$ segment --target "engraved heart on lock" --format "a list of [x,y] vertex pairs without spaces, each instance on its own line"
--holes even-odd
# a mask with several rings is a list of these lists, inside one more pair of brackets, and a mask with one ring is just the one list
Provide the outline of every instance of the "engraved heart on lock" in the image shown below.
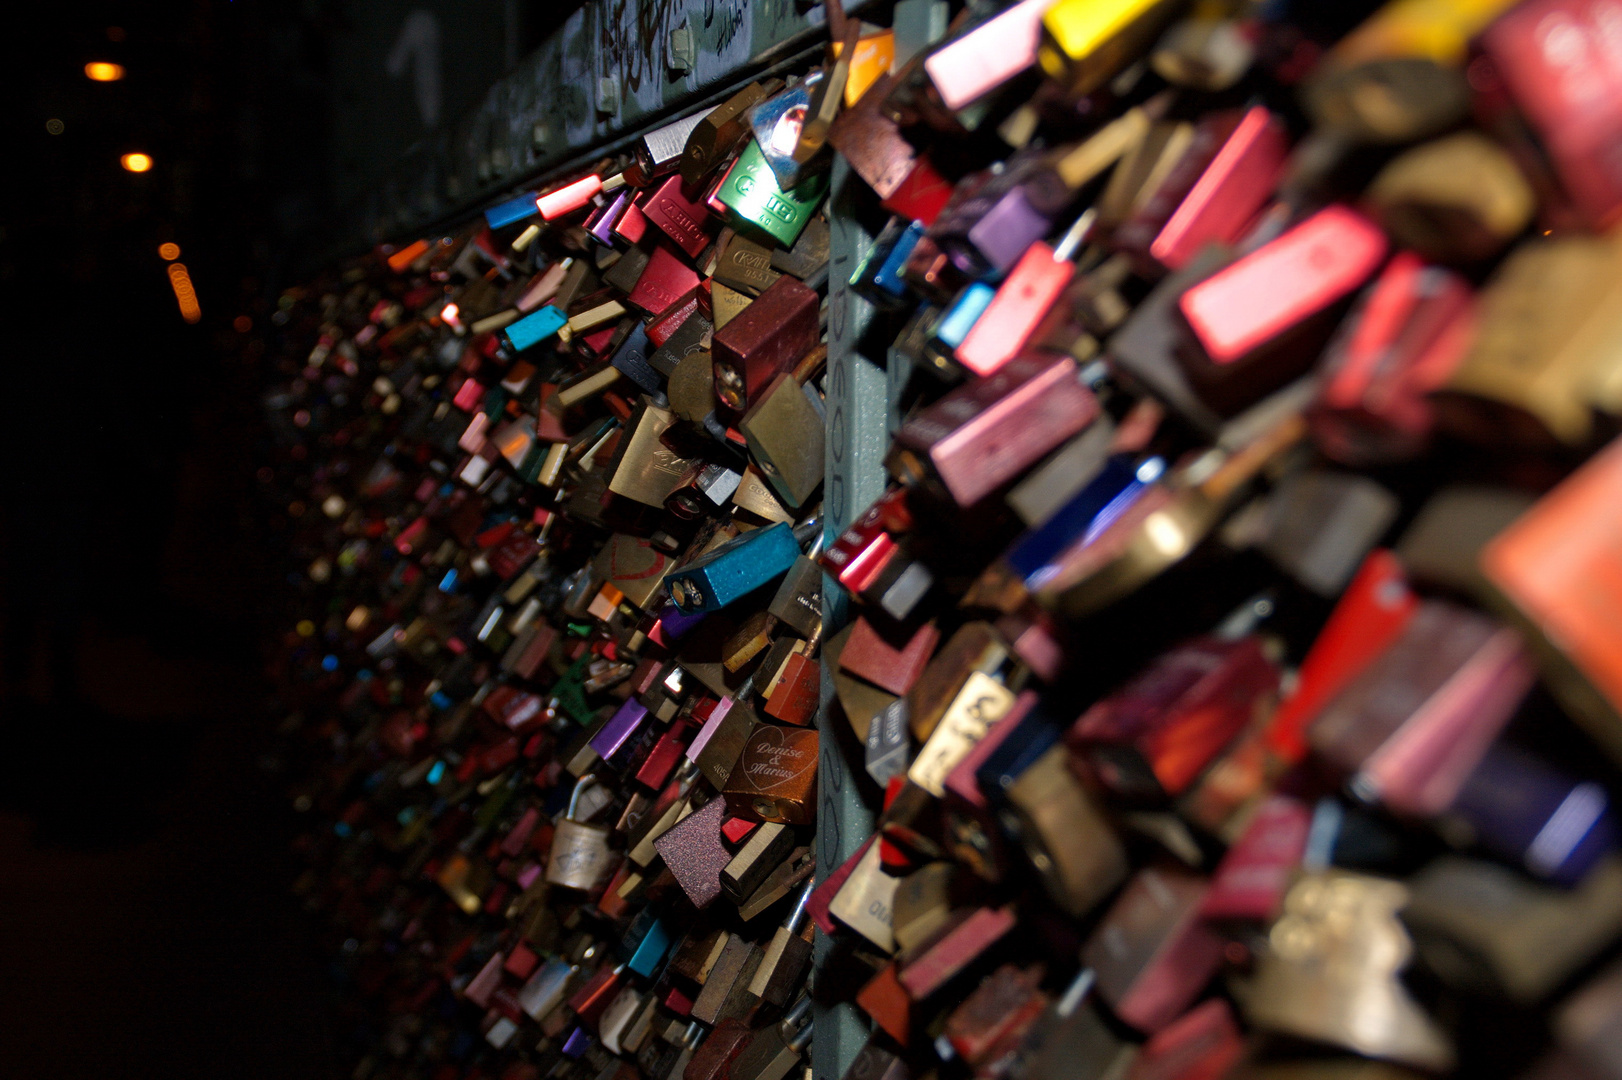
[[640,580],[655,575],[669,563],[670,559],[640,538],[626,537],[622,542],[620,533],[615,535],[616,543],[610,544],[610,578],[616,580]]
[[818,733],[813,729],[802,728],[792,729],[763,723],[752,731],[723,791],[728,807],[734,813],[763,820],[803,824],[811,821],[814,815],[818,746]]
[[599,552],[593,564],[594,570],[621,592],[629,603],[644,609],[654,594],[660,591],[666,574],[674,567],[674,561],[656,548],[646,539],[615,532]]
[[589,773],[580,778],[573,791],[565,819],[557,824],[549,857],[546,879],[550,884],[590,891],[606,877],[614,859],[614,854],[609,846],[610,828],[605,825],[595,825],[575,820],[581,795],[597,778]]
[[752,740],[745,752],[749,759],[745,773],[750,782],[763,791],[772,790],[780,785],[795,782],[807,772],[815,768],[815,756],[807,753],[807,747],[800,745],[801,740],[792,738],[792,733],[776,727],[759,728],[759,737]]

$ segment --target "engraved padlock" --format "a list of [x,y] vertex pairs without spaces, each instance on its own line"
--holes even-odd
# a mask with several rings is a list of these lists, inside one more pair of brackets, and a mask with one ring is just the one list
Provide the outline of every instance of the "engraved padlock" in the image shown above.
[[582,793],[596,780],[589,772],[580,778],[573,790],[565,819],[557,824],[549,857],[546,879],[550,884],[590,891],[606,877],[613,861],[613,853],[609,845],[610,829],[605,825],[596,825],[574,820]]

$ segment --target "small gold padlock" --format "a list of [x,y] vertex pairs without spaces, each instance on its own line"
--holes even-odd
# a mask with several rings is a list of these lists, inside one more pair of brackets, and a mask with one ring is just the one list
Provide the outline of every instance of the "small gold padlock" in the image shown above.
[[605,825],[595,825],[575,820],[581,795],[596,779],[589,773],[580,778],[573,790],[565,819],[557,824],[549,857],[546,879],[549,884],[590,891],[606,878],[614,862],[614,854],[609,846],[610,828]]

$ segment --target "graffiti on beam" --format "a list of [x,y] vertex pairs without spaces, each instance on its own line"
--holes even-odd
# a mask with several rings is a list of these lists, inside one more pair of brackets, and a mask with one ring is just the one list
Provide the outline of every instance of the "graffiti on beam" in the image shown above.
[[601,16],[598,28],[598,52],[602,74],[618,75],[623,93],[641,100],[641,90],[646,84],[656,91],[663,90],[666,44],[670,30],[679,24],[683,13],[682,0],[606,0],[600,8]]
[[[354,233],[372,242],[392,238],[422,223],[466,208],[468,203],[564,161],[581,148],[635,126],[638,120],[686,96],[728,84],[744,64],[763,57],[812,26],[795,0],[588,0],[508,76],[491,89],[477,110],[425,132],[425,138],[405,154],[351,218]],[[682,75],[667,67],[670,31],[685,24],[695,34],[695,69]],[[618,79],[618,113],[598,113],[599,80],[606,75]]]

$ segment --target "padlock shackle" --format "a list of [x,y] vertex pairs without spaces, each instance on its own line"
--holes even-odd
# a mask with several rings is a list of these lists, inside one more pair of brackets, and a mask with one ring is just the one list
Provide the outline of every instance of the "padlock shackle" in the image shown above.
[[802,993],[795,1002],[787,1009],[779,1021],[779,1029],[787,1038],[792,1039],[794,1034],[809,1028],[812,1003],[808,993]]
[[818,511],[809,516],[799,524],[794,526],[792,531],[796,541],[801,547],[803,552],[807,544],[815,542],[819,545],[823,537],[823,528],[822,515],[819,507]]
[[808,902],[815,888],[815,880],[814,876],[808,879],[800,894],[790,915],[784,924],[787,930],[792,934],[798,931],[802,920],[805,914]]
[[1092,968],[1083,968],[1076,976],[1055,1004],[1056,1014],[1061,1017],[1068,1017],[1073,1014],[1090,991],[1096,979],[1096,974]]
[[574,820],[579,801],[583,792],[590,784],[595,782],[595,776],[593,772],[588,772],[579,778],[572,791],[566,814],[566,820]]

